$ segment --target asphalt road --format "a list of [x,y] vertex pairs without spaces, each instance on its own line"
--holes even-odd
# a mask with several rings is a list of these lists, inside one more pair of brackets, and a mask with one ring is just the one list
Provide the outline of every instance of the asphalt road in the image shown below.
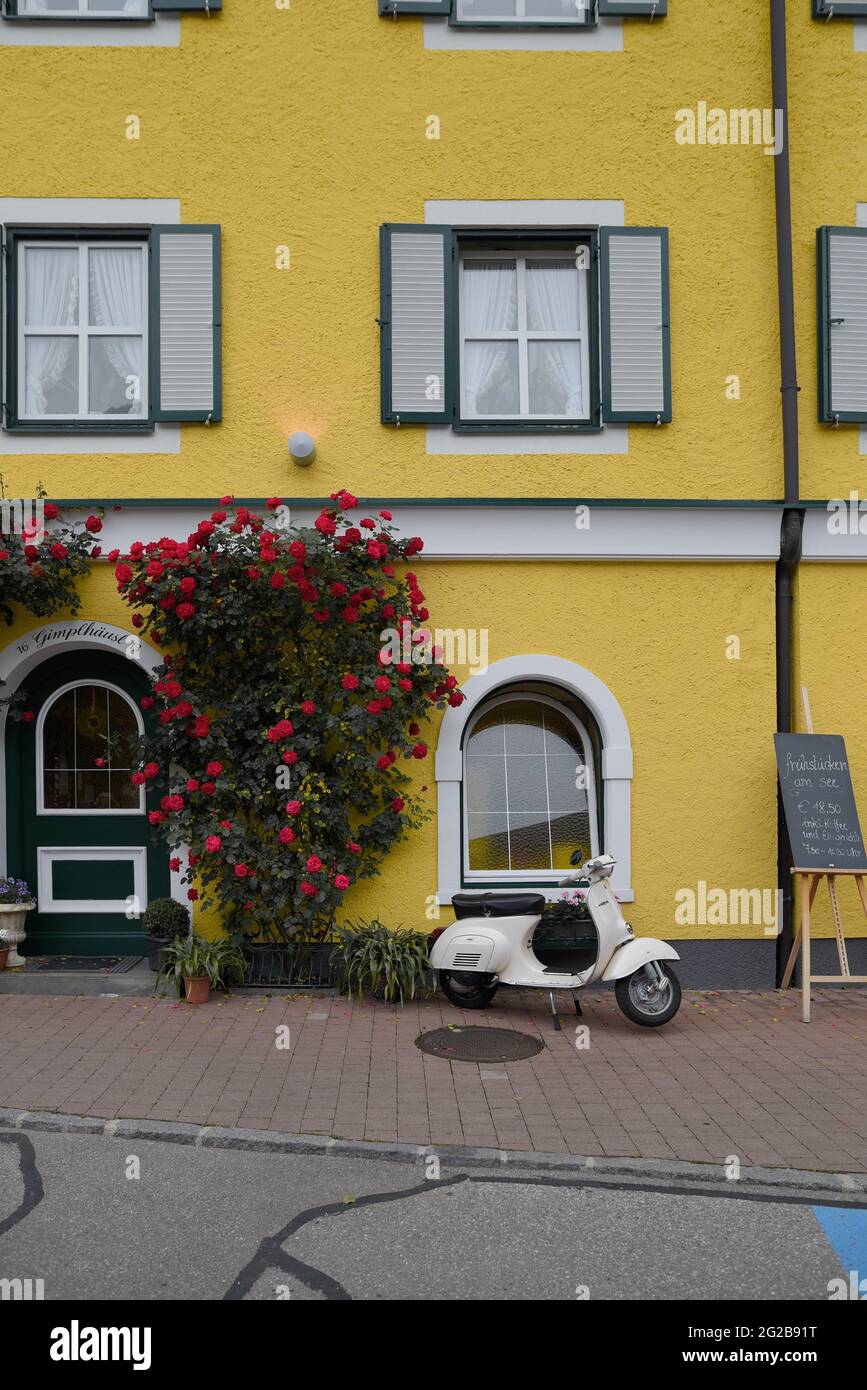
[[828,1299],[828,1283],[856,1267],[867,1280],[867,1211],[788,1200],[772,1191],[753,1200],[728,1188],[715,1195],[684,1190],[661,1191],[627,1181],[606,1186],[542,1174],[444,1170],[438,1180],[426,1180],[423,1167],[356,1157],[310,1157],[201,1149],[172,1143],[50,1133],[0,1132],[0,1279],[42,1279],[45,1299],[300,1300],[511,1300]]

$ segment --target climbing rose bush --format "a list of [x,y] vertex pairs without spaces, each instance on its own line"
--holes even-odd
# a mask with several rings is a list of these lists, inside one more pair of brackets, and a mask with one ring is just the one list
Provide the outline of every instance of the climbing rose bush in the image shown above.
[[188,858],[171,861],[190,886],[187,897],[218,907],[226,926],[269,938],[314,937],[329,926],[350,885],[375,874],[386,852],[425,817],[407,770],[429,756],[423,726],[431,711],[464,699],[431,644],[424,595],[406,561],[423,549],[421,538],[399,540],[389,511],[350,520],[358,500],[342,490],[309,528],[295,528],[281,499],[272,498],[265,517],[227,499],[186,539],[133,544],[127,556],[112,553],[119,592],[134,609],[132,624],[168,653],[143,704],[152,723],[133,782],[165,791],[150,821],[173,849],[188,846]]
[[81,601],[75,582],[88,572],[90,560],[98,558],[101,552],[93,538],[102,530],[102,518],[92,514],[81,524],[69,523],[62,519],[55,503],[44,502],[44,519],[51,527],[25,526],[23,534],[0,534],[0,613],[8,625],[15,620],[11,604],[19,604],[37,617],[47,617],[60,610],[78,611]]

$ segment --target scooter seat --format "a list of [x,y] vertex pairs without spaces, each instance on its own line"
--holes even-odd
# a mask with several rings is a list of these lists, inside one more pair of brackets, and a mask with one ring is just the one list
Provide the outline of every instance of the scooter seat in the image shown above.
[[457,919],[486,917],[537,916],[542,914],[547,899],[541,894],[524,892],[495,892],[469,893],[465,892],[453,895],[452,900],[455,913]]

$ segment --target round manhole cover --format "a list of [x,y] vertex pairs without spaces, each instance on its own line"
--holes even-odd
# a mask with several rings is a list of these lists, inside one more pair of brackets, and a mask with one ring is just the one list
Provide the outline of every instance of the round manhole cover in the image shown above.
[[508,1062],[530,1058],[543,1050],[544,1044],[539,1037],[511,1030],[478,1026],[464,1027],[446,1027],[421,1034],[416,1040],[416,1046],[425,1053],[451,1061],[486,1062]]

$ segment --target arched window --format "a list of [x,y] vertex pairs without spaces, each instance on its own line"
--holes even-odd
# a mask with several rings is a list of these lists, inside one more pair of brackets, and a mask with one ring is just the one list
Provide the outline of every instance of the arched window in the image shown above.
[[36,735],[38,812],[45,814],[143,812],[144,806],[143,792],[131,784],[130,745],[143,731],[141,716],[132,701],[123,691],[104,682],[92,681],[64,686],[43,706]]
[[463,744],[464,831],[463,868],[466,881],[516,879],[527,881],[559,880],[568,868],[570,857],[577,848],[585,858],[599,852],[595,771],[591,737],[574,712],[551,697],[526,691],[504,692],[481,706],[468,725]]

